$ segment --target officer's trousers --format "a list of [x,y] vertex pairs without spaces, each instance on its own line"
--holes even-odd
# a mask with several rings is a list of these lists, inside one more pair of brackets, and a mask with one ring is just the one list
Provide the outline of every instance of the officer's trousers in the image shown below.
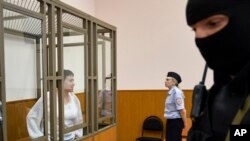
[[176,118],[178,119],[167,119],[166,128],[166,141],[181,141],[182,139],[182,131],[184,127],[184,124],[182,119],[180,118]]

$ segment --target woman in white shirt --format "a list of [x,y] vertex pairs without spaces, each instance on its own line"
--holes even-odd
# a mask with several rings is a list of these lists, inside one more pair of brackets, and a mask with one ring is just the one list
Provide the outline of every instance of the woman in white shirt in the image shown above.
[[[68,70],[64,70],[64,120],[64,124],[65,128],[67,127],[71,127],[78,124],[82,124],[82,117],[81,106],[79,100],[75,95],[73,92],[74,85],[74,75],[72,71]],[[27,116],[27,126],[29,135],[32,139],[44,136],[43,111],[43,97],[41,97],[30,110]],[[83,135],[83,131],[82,129],[78,129],[78,130],[68,133],[64,134],[64,141],[71,141],[82,136]],[[48,108],[49,106],[49,93],[48,95]],[[57,108],[57,116],[58,114],[58,106]],[[48,109],[49,115],[50,113],[50,109]],[[50,127],[50,123],[48,123],[48,127]],[[57,129],[59,125],[57,123]],[[50,133],[50,128],[49,130],[49,135]],[[50,139],[50,134],[49,136],[49,141]]]

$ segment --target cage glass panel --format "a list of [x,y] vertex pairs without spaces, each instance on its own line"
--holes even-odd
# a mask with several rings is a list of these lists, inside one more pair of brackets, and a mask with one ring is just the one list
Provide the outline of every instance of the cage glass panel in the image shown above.
[[[43,93],[43,85],[42,64],[42,51],[41,34],[42,36],[41,27],[41,20],[34,18],[28,16],[20,13],[14,12],[10,10],[5,9],[3,10],[4,24],[4,39],[5,79],[6,88],[7,114],[7,124],[8,140],[16,140],[28,137],[29,136],[28,132],[34,138],[44,136],[43,130],[44,126],[43,113],[43,101],[40,99],[38,103],[41,107],[38,109],[41,115],[38,114],[31,109],[31,108]],[[32,130],[37,127],[40,131],[35,133]],[[36,120],[40,120],[39,125],[34,123]],[[29,117],[27,124],[26,121],[26,116]],[[21,102],[26,101],[28,102]]]
[[97,49],[97,54],[98,74],[98,85],[97,104],[97,114],[98,120],[97,118],[98,129],[100,129],[110,125],[113,124],[113,120],[114,114],[113,110],[114,102],[114,92],[112,92],[112,79],[111,60],[111,42],[103,39],[98,38]]
[[[78,32],[74,30],[67,28],[63,28],[63,49],[64,75],[64,97],[65,95],[64,102],[64,112],[65,128],[68,128],[80,124],[81,126],[80,128],[74,131],[76,137],[78,138],[82,136],[83,136],[83,131],[87,131],[87,119],[86,117],[88,116],[86,111],[87,106],[86,101],[87,94],[85,90],[86,90],[86,83],[85,78],[86,80],[85,65],[86,60],[85,51],[85,33]],[[69,137],[72,132],[68,133],[65,133],[65,138],[67,134]],[[84,132],[85,135],[87,133],[85,132]]]

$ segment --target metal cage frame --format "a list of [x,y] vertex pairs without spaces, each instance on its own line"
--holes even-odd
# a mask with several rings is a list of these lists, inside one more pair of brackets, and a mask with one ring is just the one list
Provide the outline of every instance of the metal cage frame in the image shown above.
[[[7,141],[7,130],[6,101],[5,74],[4,41],[4,33],[19,35],[29,38],[36,39],[37,42],[42,42],[43,55],[42,60],[43,80],[44,92],[48,91],[51,93],[50,98],[50,109],[52,109],[50,118],[51,140],[57,140],[57,126],[56,103],[56,95],[55,97],[56,89],[56,83],[59,82],[59,95],[62,94],[63,81],[63,46],[72,46],[75,44],[65,45],[62,42],[63,38],[67,33],[63,33],[63,28],[68,28],[85,34],[85,42],[81,43],[76,43],[76,45],[84,45],[85,49],[85,89],[86,97],[87,123],[83,125],[78,125],[64,129],[64,116],[63,97],[59,96],[59,140],[63,140],[64,133],[67,133],[80,128],[87,127],[87,136],[90,136],[99,131],[97,125],[98,119],[96,104],[97,104],[98,78],[98,73],[97,58],[97,49],[98,39],[102,39],[111,42],[111,74],[112,72],[111,80],[113,96],[112,99],[112,111],[115,111],[111,117],[112,123],[109,127],[116,125],[116,91],[117,87],[116,52],[116,27],[83,12],[57,0],[0,0],[0,20],[4,22],[0,22],[0,100],[2,103],[2,109],[0,109],[2,113],[2,129],[3,141]],[[47,140],[48,136],[48,120],[47,100],[44,100],[45,115],[45,135],[36,139],[37,141]],[[37,28],[39,20],[41,23],[41,27]],[[58,50],[58,55],[56,59],[56,47]],[[80,140],[86,137],[85,136],[78,139]],[[39,57],[36,62],[40,62]],[[57,43],[55,42],[55,38],[57,39]],[[56,69],[56,63],[58,64]],[[56,72],[58,69],[58,75]]]

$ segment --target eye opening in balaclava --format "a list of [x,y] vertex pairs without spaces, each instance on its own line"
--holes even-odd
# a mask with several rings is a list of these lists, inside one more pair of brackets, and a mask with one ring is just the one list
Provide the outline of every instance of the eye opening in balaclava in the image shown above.
[[228,26],[230,19],[230,14],[223,12],[219,12],[221,13],[215,13],[215,15],[212,15],[203,19],[199,21],[193,25],[191,25],[191,26],[195,32],[195,37],[198,38],[205,38],[213,35],[222,30],[227,26]]
[[207,17],[217,14],[225,14],[230,15],[229,23],[224,29],[216,33],[210,37],[210,36],[203,39],[195,39],[197,45],[202,55],[210,68],[224,72],[233,75],[237,74],[246,64],[249,60],[250,56],[250,13],[250,0],[188,0],[186,11],[186,16],[188,25],[192,25],[201,20]]

